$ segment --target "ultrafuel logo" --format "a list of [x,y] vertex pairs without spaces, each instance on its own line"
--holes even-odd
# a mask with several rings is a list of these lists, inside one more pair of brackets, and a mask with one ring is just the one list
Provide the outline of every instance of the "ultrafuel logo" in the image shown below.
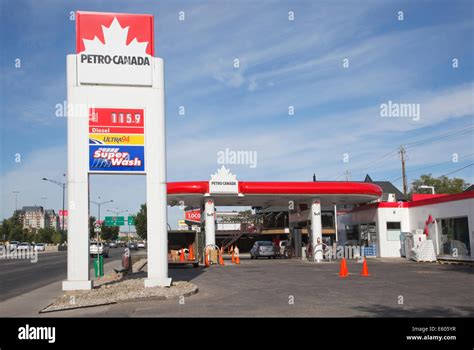
[[77,33],[76,41],[77,51],[78,79],[80,84],[103,84],[152,86],[153,46],[153,17],[148,15],[108,14],[78,11],[76,19]]

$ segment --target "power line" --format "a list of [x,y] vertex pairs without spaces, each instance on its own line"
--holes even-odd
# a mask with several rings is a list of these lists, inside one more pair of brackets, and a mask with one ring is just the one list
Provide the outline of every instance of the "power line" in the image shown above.
[[[450,164],[454,162],[452,161],[445,161],[447,162],[443,162],[435,164],[428,166],[421,167],[412,169],[407,171],[407,173],[411,173],[415,171],[431,168],[440,166],[446,164]],[[457,159],[461,159],[469,157],[474,155],[474,153],[466,155],[460,157]],[[401,176],[400,176],[392,180],[390,181],[393,182],[397,181],[403,177]]]
[[420,140],[407,143],[405,143],[405,146],[408,147],[416,146],[433,142],[447,138],[450,138],[456,136],[460,136],[474,131],[474,125],[469,125],[468,127],[464,127],[460,129],[455,129],[435,136]]
[[[404,144],[403,162],[407,159],[406,154],[406,148],[409,148],[426,144],[455,137],[457,137],[474,132],[474,125],[469,125],[469,126],[451,130],[432,137],[416,141],[409,142]],[[377,166],[389,159],[398,152],[400,155],[400,149],[397,148],[382,156],[377,160],[364,166],[357,168],[350,169],[352,173],[356,173],[373,168]],[[336,180],[339,180],[340,178],[347,177],[347,169],[346,172],[338,177]],[[403,175],[397,179],[393,181],[395,181],[403,177]]]
[[471,166],[474,165],[474,163],[472,163],[468,165],[453,171],[446,174],[439,176],[442,177],[440,176],[445,176],[455,173]]

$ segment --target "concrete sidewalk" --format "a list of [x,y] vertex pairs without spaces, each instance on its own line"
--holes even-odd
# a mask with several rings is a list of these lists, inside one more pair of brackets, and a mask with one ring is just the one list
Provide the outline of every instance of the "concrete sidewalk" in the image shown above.
[[[0,317],[36,317],[40,315],[39,312],[47,306],[54,302],[59,297],[63,294],[62,287],[62,281],[58,281],[53,283],[12,298],[6,300],[0,303]],[[104,270],[105,276],[113,271],[113,269],[121,266],[121,260],[116,260],[104,264]],[[90,268],[90,276],[94,276],[94,269]],[[97,280],[93,280],[94,283]]]

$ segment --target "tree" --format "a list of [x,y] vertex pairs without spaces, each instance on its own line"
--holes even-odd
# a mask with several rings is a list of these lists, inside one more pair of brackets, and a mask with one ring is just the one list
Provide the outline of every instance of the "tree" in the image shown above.
[[52,235],[51,240],[53,244],[61,244],[64,240],[63,235],[58,231],[54,231],[54,233]]
[[97,219],[93,216],[90,216],[89,219],[89,236],[91,239],[95,239],[96,235],[96,233],[94,231],[94,224],[96,220]]
[[146,204],[142,204],[140,209],[135,218],[135,225],[137,234],[143,239],[147,239],[147,208]]
[[451,194],[463,192],[470,184],[465,182],[464,179],[456,178],[451,179],[446,176],[441,176],[437,178],[433,178],[431,174],[423,174],[417,179],[412,182],[412,188],[409,194],[418,193],[425,193],[431,190],[423,189],[419,187],[423,185],[430,186],[434,186],[436,194]]
[[50,228],[45,228],[43,229],[39,229],[37,234],[35,237],[35,242],[40,243],[52,243],[53,237],[56,231],[54,229]]
[[9,238],[8,236],[9,241],[19,241],[21,242],[26,241],[29,239],[29,235],[26,229],[24,229],[20,226],[19,225],[15,225],[10,232]]
[[103,223],[101,228],[101,232],[100,236],[103,240],[108,241],[112,240],[116,240],[118,236],[120,227],[118,226],[105,226],[105,223]]

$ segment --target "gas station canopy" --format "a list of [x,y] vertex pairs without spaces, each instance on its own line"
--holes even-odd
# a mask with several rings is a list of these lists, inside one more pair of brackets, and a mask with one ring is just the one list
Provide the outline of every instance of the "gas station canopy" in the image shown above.
[[210,193],[210,186],[209,181],[195,181],[193,182],[171,182],[167,183],[168,204],[173,206],[183,202],[187,206],[200,206],[206,197],[212,197],[216,206],[266,206],[273,205],[277,206],[288,205],[289,201],[300,203],[310,202],[313,198],[319,198],[322,205],[342,204],[354,204],[365,203],[379,198],[382,194],[382,190],[378,185],[360,182],[254,182],[238,181],[238,193]]

